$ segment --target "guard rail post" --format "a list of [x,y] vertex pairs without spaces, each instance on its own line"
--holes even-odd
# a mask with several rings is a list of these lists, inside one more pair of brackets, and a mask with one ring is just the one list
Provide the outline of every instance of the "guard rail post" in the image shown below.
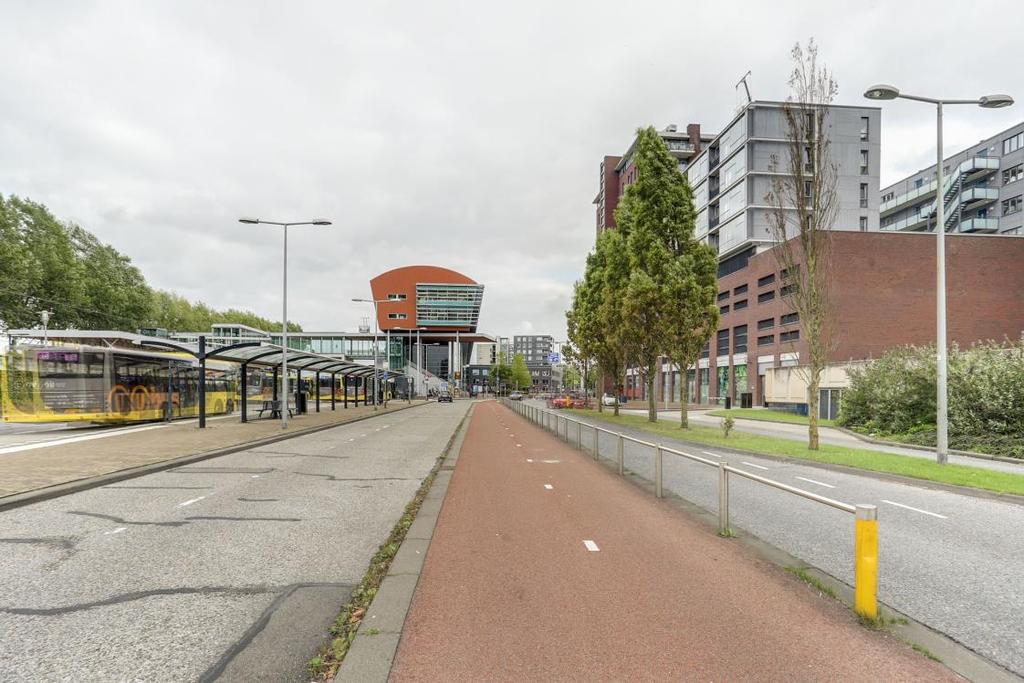
[[577,440],[576,446],[578,450],[583,450],[582,443],[582,422],[577,422]]
[[729,490],[728,471],[724,462],[718,462],[719,478],[719,534],[724,535],[729,535]]
[[624,473],[624,439],[622,434],[618,433],[617,453],[618,467],[618,473],[623,476]]
[[593,455],[595,460],[599,460],[599,429],[595,426],[593,426]]
[[856,505],[855,520],[855,611],[862,617],[873,620],[877,619],[878,612],[877,605],[878,541],[877,516],[877,507],[873,505]]
[[656,444],[655,449],[655,492],[657,498],[663,498],[663,453],[661,444]]

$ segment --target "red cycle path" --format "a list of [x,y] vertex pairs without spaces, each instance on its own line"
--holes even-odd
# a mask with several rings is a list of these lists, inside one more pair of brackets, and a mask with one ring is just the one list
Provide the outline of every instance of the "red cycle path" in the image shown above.
[[[962,679],[888,635],[863,629],[848,610],[758,557],[740,543],[717,537],[713,530],[631,484],[500,405],[490,402],[476,405],[404,629],[390,679],[394,681],[652,680],[753,681],[937,681]],[[600,550],[588,551],[583,540],[592,540]]]

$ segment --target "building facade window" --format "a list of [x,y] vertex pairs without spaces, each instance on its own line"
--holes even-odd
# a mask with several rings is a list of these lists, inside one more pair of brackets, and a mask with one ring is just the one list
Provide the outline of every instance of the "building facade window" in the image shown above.
[[720,314],[723,315],[728,313],[730,309],[730,305],[725,305],[720,307]]
[[1003,184],[1006,185],[1017,181],[1024,177],[1024,164],[1018,164],[1010,168],[1003,170],[1002,175]]
[[765,335],[763,336],[759,336],[757,340],[757,344],[759,347],[768,346],[774,344],[775,336],[773,335]]
[[733,310],[736,311],[741,310],[747,308],[748,304],[747,299],[742,299],[744,300],[736,301],[733,305]]
[[733,354],[745,353],[747,350],[747,325],[742,325],[733,328]]
[[773,328],[775,323],[775,318],[769,318],[767,319],[763,319],[758,321],[758,330],[764,330]]
[[716,353],[717,356],[728,356],[729,352],[729,330],[719,330],[717,334]]
[[860,208],[868,208],[868,183],[860,183]]
[[759,304],[767,302],[773,300],[775,297],[775,290],[771,290],[766,292],[760,293],[757,300]]
[[723,398],[729,395],[729,369],[727,366],[717,367],[717,381],[718,397]]
[[780,325],[787,325],[794,324],[800,321],[799,314],[795,312],[791,313],[785,314],[780,319]]
[[759,278],[757,284],[759,288],[766,286],[775,282],[775,274],[771,274],[763,277]]
[[860,141],[868,141],[870,132],[869,128],[869,124],[870,120],[869,117],[861,117]]
[[790,295],[796,288],[796,284],[790,284],[784,286],[780,288],[779,292],[780,296],[784,297]]
[[869,150],[860,150],[860,175],[868,175],[869,171]]
[[867,217],[862,215],[859,219],[859,228],[861,232],[867,231],[868,227],[867,222]]
[[792,331],[784,332],[779,335],[780,342],[782,343],[791,342],[799,340],[799,330],[794,330]]
[[894,192],[890,192],[885,194],[881,196],[881,202],[884,203],[890,201],[894,198],[895,194]]
[[735,295],[746,293],[748,290],[748,285],[745,284],[734,288],[733,293]]
[[717,296],[717,300],[720,302],[725,300],[729,298],[731,292],[727,291],[722,291],[724,292],[719,292]]
[[389,313],[388,316],[389,319],[399,320],[403,320],[407,319],[407,314],[403,313]]
[[1004,140],[1003,143],[1003,153],[1004,155],[1012,152],[1024,147],[1024,131]]
[[1002,202],[1002,215],[1005,216],[1017,213],[1022,210],[1022,195],[1018,195]]
[[406,300],[408,295],[404,294],[396,293],[392,293],[387,295],[388,300],[396,301],[401,300]]
[[710,349],[710,341],[705,343],[705,344],[700,353],[700,358],[708,358]]

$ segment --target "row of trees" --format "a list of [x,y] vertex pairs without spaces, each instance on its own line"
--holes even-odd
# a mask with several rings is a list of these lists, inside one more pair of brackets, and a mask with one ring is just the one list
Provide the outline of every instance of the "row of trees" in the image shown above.
[[[575,286],[572,307],[567,313],[568,336],[578,357],[593,359],[603,375],[614,378],[619,394],[626,368],[635,368],[647,388],[649,421],[657,420],[654,387],[658,359],[665,358],[682,370],[695,365],[702,349],[718,328],[716,249],[694,239],[695,218],[692,191],[660,135],[651,127],[639,131],[635,148],[636,182],[628,187],[615,212],[617,229],[600,233],[595,250],[588,255],[584,277]],[[828,115],[839,88],[828,69],[818,63],[816,47],[812,39],[805,50],[796,44],[791,54],[794,64],[789,81],[791,93],[782,107],[786,140],[770,163],[771,186],[763,201],[769,206],[768,222],[786,302],[801,320],[806,359],[801,367],[809,386],[808,448],[818,449],[818,389],[831,347],[832,308],[829,281],[831,246],[829,236],[838,212],[838,170],[831,158]],[[686,428],[689,384],[682,376],[680,426]]]
[[[218,311],[200,302],[193,303],[171,292],[152,289],[130,259],[76,224],[60,221],[42,204],[14,196],[0,196],[0,328],[32,328],[39,325],[42,311],[51,311],[49,327],[56,328],[135,330],[146,327],[159,327],[174,331],[204,331],[217,322],[229,322],[248,325],[270,331],[280,331],[280,324],[246,311],[234,309]],[[301,327],[290,323],[290,330],[301,331]]]
[[[603,376],[615,378],[618,396],[626,367],[636,367],[648,390],[648,419],[657,421],[654,392],[657,363],[662,356],[684,368],[696,362],[702,347],[718,326],[717,289],[717,255],[710,246],[694,239],[695,213],[691,188],[660,135],[652,126],[638,131],[634,160],[638,180],[627,189],[615,212],[617,229],[603,232],[598,238],[595,250],[588,256],[583,280],[576,282],[572,307],[567,313],[568,336],[578,356],[594,359]],[[684,381],[680,425],[687,426],[687,394]],[[615,415],[619,408],[616,398]]]

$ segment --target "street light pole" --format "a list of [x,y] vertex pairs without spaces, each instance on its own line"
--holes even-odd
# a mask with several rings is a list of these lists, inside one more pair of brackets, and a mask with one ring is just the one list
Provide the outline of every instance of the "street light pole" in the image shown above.
[[[351,301],[359,303],[372,303],[374,307],[374,337],[373,348],[374,354],[373,358],[374,380],[374,411],[378,411],[378,396],[380,387],[379,380],[378,359],[378,338],[379,330],[378,303],[391,303],[392,299],[385,299],[381,300],[360,298],[353,298]],[[390,354],[390,348],[386,353]]]
[[283,227],[283,279],[282,324],[282,385],[283,403],[281,413],[282,429],[286,429],[288,425],[288,403],[289,383],[287,362],[288,346],[287,285],[287,243],[288,227],[304,225],[328,226],[333,223],[329,220],[321,218],[300,222],[283,222],[269,221],[251,217],[243,217],[238,220],[244,224],[263,224],[274,225]]
[[937,145],[936,186],[936,228],[937,292],[936,313],[937,317],[936,334],[937,356],[937,442],[936,453],[938,464],[948,463],[948,378],[945,243],[943,144],[943,104],[973,104],[985,108],[1001,108],[1014,104],[1011,96],[1000,94],[990,95],[975,99],[939,99],[903,94],[894,86],[881,84],[870,87],[864,94],[866,98],[874,100],[890,100],[898,98],[923,102],[936,105]]
[[48,324],[52,311],[44,310],[40,312],[41,319],[43,326],[43,336],[44,346],[48,343]]

